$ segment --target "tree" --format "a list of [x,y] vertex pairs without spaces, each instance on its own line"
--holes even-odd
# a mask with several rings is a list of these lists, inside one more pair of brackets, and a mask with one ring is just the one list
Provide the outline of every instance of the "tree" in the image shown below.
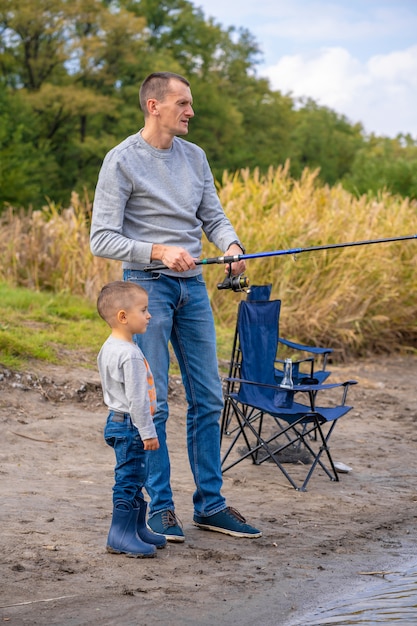
[[359,195],[366,194],[377,194],[379,190],[386,189],[392,193],[401,195],[404,197],[417,198],[417,142],[410,135],[400,135],[396,139],[382,138],[371,135],[360,150],[356,154],[350,172],[343,177],[343,185],[350,191]]
[[38,90],[46,80],[52,80],[56,74],[65,73],[64,65],[67,58],[66,50],[67,42],[66,32],[68,25],[68,15],[66,9],[66,3],[61,0],[39,0],[35,4],[30,0],[0,0],[0,27],[1,31],[0,64],[2,74],[6,79],[6,85],[15,89],[24,88],[28,90]]
[[46,190],[43,181],[48,180],[52,187],[59,180],[58,169],[54,160],[45,152],[37,149],[35,144],[39,133],[37,126],[38,120],[27,103],[19,92],[11,94],[0,86],[0,179],[1,199],[3,203],[26,207],[36,202],[42,203]]
[[[124,85],[137,78],[137,60],[143,53],[146,41],[144,20],[128,14],[124,9],[112,13],[105,6],[92,0],[79,0],[69,3],[64,0],[43,0],[35,5],[25,0],[0,0],[0,26],[1,30],[0,65],[4,85],[10,97],[17,93],[31,115],[27,119],[30,129],[22,119],[19,133],[3,135],[3,150],[11,150],[17,137],[30,137],[31,149],[27,154],[37,152],[30,169],[22,168],[21,176],[30,171],[31,179],[25,187],[34,191],[32,201],[36,204],[44,203],[45,196],[52,196],[60,203],[68,200],[73,189],[85,183],[92,189],[103,154],[118,140],[117,123],[123,116],[123,109],[131,110],[131,102],[126,103]],[[41,164],[53,164],[54,176],[42,176]],[[42,181],[40,185],[33,186],[33,178]],[[133,100],[131,90],[128,96]]]
[[364,145],[363,130],[360,124],[350,125],[345,116],[339,114],[326,107],[320,106],[311,99],[301,101],[303,105],[297,112],[295,127],[291,139],[291,150],[289,156],[291,160],[291,172],[294,177],[299,177],[305,167],[320,168],[320,178],[328,184],[333,185],[350,171],[356,152]]

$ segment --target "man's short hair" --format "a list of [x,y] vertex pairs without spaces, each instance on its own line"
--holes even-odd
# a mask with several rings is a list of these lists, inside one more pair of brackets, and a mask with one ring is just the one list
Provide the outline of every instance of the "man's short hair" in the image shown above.
[[189,81],[184,77],[178,74],[170,72],[156,72],[147,76],[140,87],[139,94],[139,103],[145,117],[148,115],[147,102],[150,98],[155,98],[156,100],[163,101],[169,91],[169,84],[171,80],[177,80],[190,87]]
[[100,316],[109,324],[116,314],[122,309],[127,310],[130,308],[132,299],[135,295],[142,294],[148,294],[142,286],[132,282],[124,281],[113,281],[103,286],[97,300],[97,310]]

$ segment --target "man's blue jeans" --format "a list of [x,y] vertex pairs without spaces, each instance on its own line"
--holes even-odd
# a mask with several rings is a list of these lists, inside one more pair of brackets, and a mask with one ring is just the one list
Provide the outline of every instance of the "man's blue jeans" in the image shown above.
[[115,479],[115,483],[113,487],[113,504],[118,500],[123,500],[133,503],[136,497],[140,495],[146,482],[148,471],[148,460],[150,453],[144,450],[143,443],[139,434],[138,430],[131,421],[130,416],[125,413],[123,418],[116,414],[110,410],[104,431],[105,442],[115,450],[116,462],[114,473]]
[[134,270],[124,270],[124,280],[135,281],[147,290],[149,298],[149,311],[152,317],[145,333],[134,337],[148,361],[154,377],[157,396],[157,409],[154,420],[161,448],[148,456],[149,471],[146,489],[151,499],[149,512],[150,516],[162,510],[175,510],[170,482],[170,463],[166,437],[166,424],[168,417],[168,398],[169,340],[172,345],[180,367],[188,405],[187,416],[187,442],[188,456],[196,487],[193,497],[195,514],[206,516],[219,512],[227,506],[221,493],[222,479],[220,456],[220,416],[223,405],[222,387],[218,371],[215,330],[211,307],[203,277],[181,278],[167,276],[159,273]]

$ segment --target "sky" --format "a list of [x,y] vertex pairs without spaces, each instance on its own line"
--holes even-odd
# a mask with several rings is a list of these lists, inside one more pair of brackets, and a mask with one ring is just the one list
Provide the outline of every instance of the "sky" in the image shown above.
[[230,26],[248,28],[262,50],[262,62],[257,68],[257,76],[269,78],[272,89],[291,95],[295,99],[308,97],[346,117],[351,124],[360,122],[367,134],[374,133],[379,136],[396,137],[399,133],[410,134],[417,140],[417,0],[194,0],[193,5],[202,9],[206,18],[211,17],[225,29]]

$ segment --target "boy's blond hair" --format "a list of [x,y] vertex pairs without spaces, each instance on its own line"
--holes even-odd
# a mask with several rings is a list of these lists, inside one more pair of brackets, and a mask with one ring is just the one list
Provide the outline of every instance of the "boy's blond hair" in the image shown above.
[[122,310],[128,310],[131,305],[131,301],[134,296],[147,294],[146,290],[141,286],[133,282],[119,281],[114,281],[103,286],[97,300],[97,310],[100,316],[111,326],[112,323],[118,311]]

